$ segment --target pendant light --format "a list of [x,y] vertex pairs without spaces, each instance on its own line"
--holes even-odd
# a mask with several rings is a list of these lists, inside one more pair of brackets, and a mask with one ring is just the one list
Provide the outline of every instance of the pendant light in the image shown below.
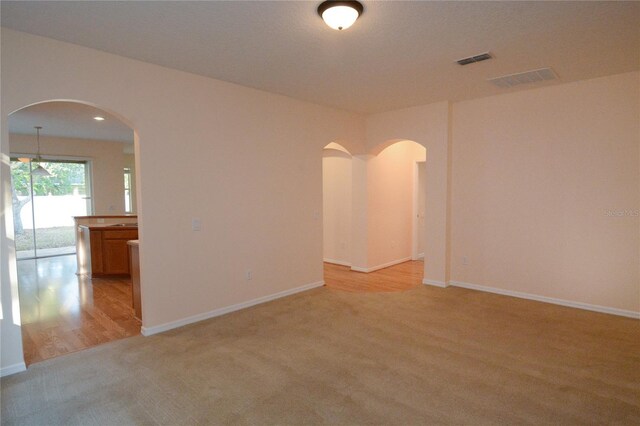
[[33,161],[34,163],[38,163],[37,167],[30,172],[34,176],[50,176],[49,172],[39,164],[41,162],[40,149],[40,142],[39,138],[40,134],[41,126],[35,126],[37,134],[37,153],[36,157]]
[[363,12],[363,5],[357,1],[349,1],[327,0],[319,5],[317,11],[328,26],[336,30],[343,30],[348,28],[353,25],[353,24]]

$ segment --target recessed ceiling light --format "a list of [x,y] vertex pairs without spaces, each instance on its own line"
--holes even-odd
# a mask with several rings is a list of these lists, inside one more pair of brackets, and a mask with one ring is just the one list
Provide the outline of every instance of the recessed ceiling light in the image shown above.
[[329,27],[338,30],[346,29],[353,25],[353,24],[363,12],[363,5],[357,1],[349,1],[327,0],[320,4],[317,9],[318,13]]
[[92,118],[94,118],[94,120],[99,121],[104,121],[105,119],[104,117],[100,116],[96,116]]

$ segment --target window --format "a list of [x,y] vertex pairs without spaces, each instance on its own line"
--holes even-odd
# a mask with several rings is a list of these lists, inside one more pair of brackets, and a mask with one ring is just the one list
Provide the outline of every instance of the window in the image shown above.
[[133,211],[132,204],[133,206],[132,199],[132,174],[130,168],[124,168],[124,181],[125,213],[132,213]]
[[[89,164],[85,161],[66,159],[45,159],[36,163],[33,159],[25,161],[23,155],[21,160],[11,157],[11,167],[12,197],[16,253],[17,259],[25,259],[73,254],[76,250],[74,216],[86,216],[91,214],[90,172]],[[49,174],[45,176],[32,174],[37,165],[43,167]]]

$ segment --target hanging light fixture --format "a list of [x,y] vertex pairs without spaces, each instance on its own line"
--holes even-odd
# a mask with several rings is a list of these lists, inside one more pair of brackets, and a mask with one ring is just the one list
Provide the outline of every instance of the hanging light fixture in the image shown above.
[[346,29],[353,25],[353,24],[363,12],[363,5],[357,1],[349,1],[327,0],[320,4],[317,9],[318,13],[329,27],[338,30]]
[[30,172],[34,176],[50,176],[49,172],[39,164],[41,162],[40,149],[40,139],[39,141],[40,130],[43,128],[40,126],[35,126],[37,134],[37,153],[36,157],[33,161],[34,163],[38,163],[37,167]]

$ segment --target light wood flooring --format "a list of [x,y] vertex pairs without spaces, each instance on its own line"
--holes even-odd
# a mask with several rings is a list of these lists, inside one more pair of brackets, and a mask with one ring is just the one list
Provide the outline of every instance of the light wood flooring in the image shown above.
[[363,273],[351,271],[350,267],[337,265],[328,263],[324,263],[324,276],[325,284],[329,289],[355,293],[370,292],[392,292],[405,291],[418,286],[422,283],[424,264],[422,261],[409,261],[396,265],[369,273]]
[[30,260],[21,260],[17,262],[22,325],[23,347],[27,365],[64,354],[77,351],[115,340],[139,334],[141,323],[133,316],[131,286],[129,278],[111,279],[90,279],[88,276],[76,276],[76,257],[72,255]]

